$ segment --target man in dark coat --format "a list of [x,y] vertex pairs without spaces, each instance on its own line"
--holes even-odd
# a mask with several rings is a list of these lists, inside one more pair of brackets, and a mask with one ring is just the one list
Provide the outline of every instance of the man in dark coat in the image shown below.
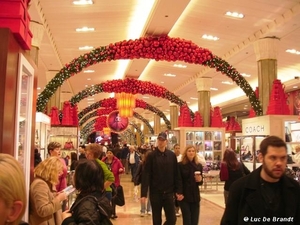
[[260,145],[260,150],[259,159],[262,164],[263,165],[245,177],[241,178],[233,183],[229,190],[229,195],[228,200],[223,217],[221,221],[221,225],[261,224],[300,224],[300,187],[298,183],[285,175],[285,170],[287,162],[287,148],[286,144],[281,138],[274,136],[269,136],[262,141]]

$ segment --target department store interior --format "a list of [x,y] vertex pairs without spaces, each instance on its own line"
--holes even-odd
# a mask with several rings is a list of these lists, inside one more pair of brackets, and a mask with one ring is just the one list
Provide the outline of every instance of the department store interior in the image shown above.
[[[42,159],[47,158],[47,143],[54,141],[61,143],[63,156],[69,159],[72,152],[78,153],[79,146],[93,142],[105,145],[156,145],[156,137],[161,132],[166,132],[168,139],[168,148],[172,151],[174,144],[179,144],[182,150],[188,145],[194,145],[206,161],[206,180],[200,190],[202,197],[200,221],[217,225],[224,209],[223,196],[223,183],[219,179],[219,164],[226,148],[231,148],[251,171],[261,164],[256,160],[261,140],[270,135],[277,135],[286,141],[289,155],[293,155],[300,146],[300,0],[280,0],[215,0],[181,0],[174,5],[173,0],[129,0],[125,1],[79,0],[58,2],[51,0],[15,0],[4,2],[0,15],[0,50],[1,92],[0,96],[1,152],[11,154],[22,164],[25,174],[27,188],[32,180],[34,149],[38,149]],[[123,178],[125,194],[128,204],[117,209],[121,214],[114,224],[134,221],[138,224],[151,224],[151,218],[138,218],[139,205],[134,197],[133,185],[125,174]],[[299,167],[291,161],[289,167]],[[26,213],[24,219],[28,220]]]

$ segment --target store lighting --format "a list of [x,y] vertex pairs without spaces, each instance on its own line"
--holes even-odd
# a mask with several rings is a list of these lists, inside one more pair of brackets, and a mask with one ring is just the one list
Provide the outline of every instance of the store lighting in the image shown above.
[[210,88],[210,90],[214,91],[218,91],[218,88]]
[[242,76],[245,77],[251,77],[251,75],[245,73],[241,73]]
[[78,50],[90,50],[95,48],[92,46],[83,46],[78,48],[80,49]]
[[205,34],[201,37],[204,39],[216,41],[220,39],[219,38],[215,36]]
[[174,74],[169,73],[165,73],[164,76],[171,77],[176,77],[176,75]]
[[300,51],[299,51],[295,49],[287,49],[286,52],[293,54],[300,55]]
[[83,73],[94,73],[96,71],[92,70],[84,70]]
[[90,32],[96,30],[94,28],[84,27],[80,28],[76,28],[76,32]]
[[225,81],[221,82],[222,84],[233,85],[233,82],[228,81]]
[[175,64],[172,66],[179,68],[186,68],[187,66],[188,65],[179,64]]
[[224,14],[227,16],[228,16],[236,18],[244,18],[244,15],[240,13],[236,12],[231,12],[229,11]]
[[91,0],[77,0],[72,2],[74,3],[72,4],[77,5],[92,5],[93,3],[93,1]]

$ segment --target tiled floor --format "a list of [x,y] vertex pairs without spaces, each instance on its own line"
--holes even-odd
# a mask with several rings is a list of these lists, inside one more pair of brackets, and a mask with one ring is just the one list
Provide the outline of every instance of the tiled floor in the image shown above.
[[[126,202],[125,206],[121,207],[117,207],[117,212],[118,218],[113,220],[112,221],[114,225],[148,225],[152,224],[151,216],[140,217],[140,203],[134,197],[134,186],[132,182],[130,182],[130,175],[125,174],[121,176],[121,183],[124,189],[124,191]],[[201,203],[199,224],[205,224],[216,225],[220,224],[220,220],[224,211],[223,189],[223,187],[219,186],[217,191],[215,186],[208,185],[205,191],[203,188],[200,193],[202,198]],[[182,218],[177,216],[177,224],[182,224]]]

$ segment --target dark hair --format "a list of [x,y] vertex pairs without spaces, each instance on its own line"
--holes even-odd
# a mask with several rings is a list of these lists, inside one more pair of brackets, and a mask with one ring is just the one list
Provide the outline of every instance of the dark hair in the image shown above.
[[284,140],[276,136],[270,136],[266,138],[260,143],[260,152],[264,157],[267,153],[267,151],[269,146],[278,147],[284,147],[287,151],[287,146]]
[[61,144],[57,142],[50,142],[47,147],[48,153],[49,155],[51,150],[52,151],[56,148],[60,148],[61,146]]
[[81,195],[87,195],[95,191],[100,191],[102,192],[104,188],[104,173],[99,163],[94,160],[81,159],[83,160],[79,160],[79,162],[75,170],[74,179],[75,188],[79,191]]
[[234,151],[230,149],[226,149],[224,153],[223,159],[223,163],[224,161],[230,169],[235,171],[235,170],[239,169],[240,165],[237,158],[235,153]]

